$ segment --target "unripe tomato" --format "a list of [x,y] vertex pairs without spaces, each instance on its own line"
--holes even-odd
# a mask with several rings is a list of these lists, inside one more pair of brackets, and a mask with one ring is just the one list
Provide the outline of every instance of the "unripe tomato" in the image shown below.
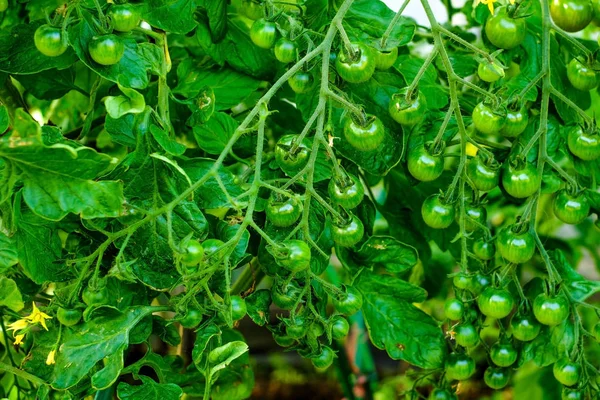
[[432,149],[424,145],[420,145],[410,150],[408,154],[407,166],[410,173],[413,177],[424,182],[434,181],[442,175],[444,168],[444,160],[443,151],[437,152],[432,151]]
[[453,277],[453,284],[456,288],[466,290],[464,289],[468,289],[472,286],[473,282],[473,277],[470,275],[466,273],[461,272],[459,273]]
[[356,122],[350,115],[346,115],[344,124],[343,133],[345,138],[351,146],[361,151],[372,151],[378,149],[385,137],[385,128],[380,119],[372,115],[366,115],[364,126],[361,122]]
[[465,354],[453,352],[448,355],[445,366],[446,376],[447,380],[465,380],[469,378],[474,374],[475,370],[475,363],[472,358]]
[[109,303],[109,296],[107,287],[97,288],[92,288],[88,286],[83,290],[82,296],[83,302],[89,306],[94,305],[103,305]]
[[90,40],[88,48],[91,57],[96,63],[107,66],[117,64],[121,59],[125,51],[125,47],[120,37],[113,34],[106,34],[99,36],[95,36]]
[[528,162],[523,163],[520,165],[513,166],[509,160],[504,165],[501,178],[503,187],[506,192],[513,197],[518,198],[523,198],[530,197],[538,191],[541,183],[541,176],[536,166]]
[[253,43],[258,47],[266,49],[270,49],[274,46],[277,39],[278,32],[276,23],[261,18],[255,21],[252,26],[250,30],[250,37]]
[[79,323],[82,317],[82,312],[78,309],[68,309],[60,307],[57,312],[57,319],[62,325],[70,327],[75,325]]
[[505,368],[488,367],[484,374],[484,381],[488,387],[492,389],[497,390],[504,388],[508,384],[510,380],[510,370]]
[[490,286],[491,282],[490,277],[478,271],[473,277],[473,281],[471,287],[468,288],[470,292],[477,296],[479,295],[486,289]]
[[581,390],[564,387],[563,388],[561,394],[561,399],[564,400],[584,400],[584,394]]
[[512,227],[508,227],[502,230],[501,230],[498,236],[496,245],[500,254],[506,261],[517,264],[521,264],[530,260],[533,256],[535,252],[535,241],[533,235],[528,231],[520,233],[513,232]]
[[591,161],[600,158],[600,135],[597,131],[591,132],[585,132],[580,126],[575,126],[568,131],[567,140],[568,148],[573,155],[585,161]]
[[468,348],[476,346],[479,343],[480,339],[479,335],[476,329],[472,324],[468,323],[462,323],[454,326],[454,336],[457,344],[464,347]]
[[194,329],[199,325],[203,318],[203,316],[200,310],[193,308],[188,308],[188,309],[184,317],[179,321],[181,325],[185,328],[190,329]]
[[533,315],[525,314],[515,314],[511,320],[511,325],[513,337],[521,341],[525,342],[530,341],[536,338],[540,332],[541,326],[538,322]]
[[302,207],[300,202],[294,197],[290,197],[283,199],[277,197],[279,196],[271,196],[265,210],[267,218],[275,227],[288,227],[294,224],[299,218],[302,212]]
[[519,136],[527,127],[529,121],[528,112],[526,109],[514,110],[509,109],[507,112],[504,125],[500,130],[500,134],[507,138],[515,138]]
[[[477,230],[481,229],[481,226],[486,226],[487,218],[487,211],[482,205],[465,204],[465,212],[464,227],[465,231],[469,232],[473,232]],[[455,217],[456,223],[460,225],[460,204],[457,204],[456,209]]]
[[131,4],[113,4],[110,8],[108,14],[111,20],[113,28],[118,31],[123,32],[130,32],[139,25],[141,18],[140,14],[135,6]]
[[67,50],[68,46],[66,35],[66,31],[64,34],[60,28],[55,27],[45,24],[47,25],[42,25],[37,28],[34,35],[34,42],[37,49],[43,54],[49,57],[56,57],[62,55]]
[[563,295],[552,296],[542,293],[535,298],[533,306],[534,315],[539,322],[545,325],[554,326],[559,324],[566,320],[570,313],[569,301]]
[[495,62],[486,62],[479,63],[478,70],[478,75],[480,79],[486,82],[495,82],[500,79],[505,77],[505,73],[503,68]]
[[278,264],[290,271],[294,273],[306,270],[310,267],[311,255],[311,250],[307,242],[295,239],[291,239],[282,241],[282,245],[285,246],[286,256],[277,260]]
[[428,398],[428,400],[457,400],[457,395],[447,390],[439,388],[435,388],[430,394]]
[[390,115],[395,121],[404,126],[411,127],[420,123],[425,119],[427,107],[425,96],[419,91],[417,95],[412,97],[414,98],[407,99],[406,96],[408,88],[404,88],[392,96],[389,105],[389,111]]
[[361,220],[356,216],[352,215],[346,223],[342,224],[332,223],[331,232],[334,242],[342,247],[351,247],[360,242],[364,235],[364,226]]
[[449,227],[454,220],[455,210],[453,205],[448,203],[438,194],[435,194],[430,196],[423,202],[421,211],[424,222],[430,227],[436,229],[443,229]]
[[478,156],[477,157],[470,159],[467,163],[466,171],[467,175],[473,184],[478,190],[485,191],[489,191],[498,186],[500,173],[500,166],[494,159],[485,161],[482,157]]
[[208,258],[212,255],[225,244],[224,242],[218,239],[210,238],[212,239],[207,239],[201,243],[204,250],[204,258]]
[[315,81],[313,76],[310,72],[306,71],[299,71],[291,77],[288,81],[289,86],[295,93],[300,94],[308,93],[313,89]]
[[350,327],[348,322],[346,318],[339,316],[334,316],[332,323],[332,338],[336,340],[340,340],[345,338],[348,335]]
[[290,151],[298,137],[298,135],[292,134],[282,136],[278,141],[275,151],[275,159],[280,168],[289,175],[294,175],[304,168],[307,163],[310,156],[310,143],[307,141],[303,141],[298,144],[296,151],[292,154]]
[[247,312],[247,308],[245,300],[241,296],[237,295],[230,296],[231,306],[232,316],[232,320],[235,321],[239,320],[245,316]]
[[282,287],[279,285],[273,285],[272,289],[271,294],[272,301],[275,305],[284,310],[291,310],[298,300],[298,297],[301,295],[302,291],[296,284],[292,283],[288,283],[286,287]]
[[506,7],[500,7],[496,9],[495,13],[488,18],[485,25],[485,33],[491,43],[497,47],[504,49],[511,49],[520,45],[525,38],[527,31],[526,22],[524,18],[513,18],[509,16]]
[[506,112],[502,111],[496,111],[489,106],[482,102],[474,108],[472,115],[473,124],[479,132],[490,135],[494,135],[500,132],[505,123]]
[[576,385],[579,381],[581,377],[581,368],[580,364],[572,361],[565,357],[564,357],[555,362],[553,366],[553,374],[557,381],[566,386],[572,386]]
[[491,318],[500,319],[509,315],[514,307],[515,301],[512,295],[507,290],[491,287],[487,287],[478,297],[477,302],[481,313]]
[[566,224],[578,224],[587,218],[590,212],[590,206],[588,198],[585,194],[578,194],[572,195],[566,190],[561,190],[555,194],[553,204],[553,210],[556,217]]
[[598,79],[596,71],[587,65],[584,64],[575,58],[569,62],[567,69],[567,76],[572,86],[579,90],[584,91],[589,91],[593,89],[598,86]]
[[347,210],[355,208],[361,203],[364,197],[364,189],[362,184],[356,176],[348,174],[342,178],[335,177],[331,179],[328,186],[328,190],[331,201],[335,204],[345,208]]
[[513,345],[509,342],[497,342],[491,347],[490,352],[490,357],[493,362],[500,367],[508,367],[514,364],[518,357],[518,352]]
[[297,47],[294,41],[286,38],[281,38],[275,43],[274,52],[275,56],[277,60],[283,63],[290,63],[295,61],[297,56]]
[[577,32],[585,28],[591,21],[593,17],[593,8],[590,0],[550,0],[550,13],[553,21],[558,27],[568,32]]
[[204,258],[204,248],[197,240],[191,239],[187,243],[184,252],[181,256],[181,261],[183,265],[187,266],[191,266],[198,265]]
[[319,355],[315,357],[311,358],[311,360],[315,368],[320,369],[324,369],[328,368],[332,364],[335,357],[335,354],[331,348],[323,346]]
[[288,347],[292,346],[295,342],[295,339],[292,338],[284,334],[281,334],[273,333],[273,338],[278,345],[282,347]]
[[363,297],[360,291],[352,286],[345,286],[345,293],[332,296],[332,303],[337,312],[349,316],[353,315],[361,309],[363,304]]
[[375,50],[374,51],[376,55],[376,69],[381,70],[386,70],[392,67],[396,60],[398,56],[398,49],[399,48],[395,47],[389,51]]
[[370,47],[362,43],[351,43],[352,54],[348,54],[346,50],[341,51],[335,62],[336,70],[341,78],[345,81],[352,83],[360,83],[365,82],[371,78],[374,73],[376,65],[376,57]]
[[473,252],[480,260],[487,261],[491,260],[495,257],[496,249],[494,243],[487,241],[482,238],[475,240],[473,247]]
[[455,321],[461,320],[463,316],[465,311],[465,307],[462,301],[458,299],[454,298],[446,301],[444,308],[444,313],[447,319]]
[[248,0],[242,0],[241,5],[239,11],[249,19],[256,20],[262,18],[264,14],[264,7],[262,1]]
[[293,339],[297,340],[303,338],[306,334],[308,330],[308,323],[303,316],[297,315],[293,320],[291,319],[287,321],[286,330],[287,336]]

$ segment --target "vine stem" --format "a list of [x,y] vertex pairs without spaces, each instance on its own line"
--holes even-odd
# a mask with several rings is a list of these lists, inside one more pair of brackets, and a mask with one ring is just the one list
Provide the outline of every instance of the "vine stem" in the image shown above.
[[410,1],[411,0],[404,0],[404,1],[398,11],[395,15],[382,36],[381,40],[381,44],[382,48],[385,48],[386,43],[394,28],[397,24],[404,10],[408,5]]
[[46,382],[42,379],[38,377],[23,370],[19,369],[7,364],[0,362],[0,370],[5,371],[23,379],[27,380],[31,382],[40,386],[46,385]]

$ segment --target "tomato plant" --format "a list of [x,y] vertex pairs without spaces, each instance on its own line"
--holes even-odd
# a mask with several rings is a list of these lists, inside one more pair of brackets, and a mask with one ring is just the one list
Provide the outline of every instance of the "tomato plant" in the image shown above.
[[396,398],[425,399],[558,397],[591,399],[598,398],[599,285],[600,139],[598,128],[598,0],[492,0],[434,3],[429,0],[397,2],[395,12],[380,0],[180,0],[0,1],[0,399],[140,398],[238,400],[288,394],[295,398]]

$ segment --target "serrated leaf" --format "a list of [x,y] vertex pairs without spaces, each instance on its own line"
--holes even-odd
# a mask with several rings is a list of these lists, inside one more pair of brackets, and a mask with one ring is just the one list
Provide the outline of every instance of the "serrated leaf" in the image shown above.
[[24,308],[24,304],[22,296],[20,291],[15,281],[4,276],[0,276],[0,307],[4,306],[13,311],[18,312]]
[[248,316],[252,319],[253,322],[260,326],[264,326],[269,320],[269,309],[271,302],[271,295],[269,290],[265,289],[261,289],[254,292],[245,298],[247,309]]
[[219,327],[212,323],[198,332],[196,338],[192,352],[192,358],[197,369],[204,374],[206,371],[207,363],[207,359],[209,352],[209,344],[213,338],[219,337],[222,333]]
[[177,385],[172,383],[164,384],[158,383],[146,376],[140,375],[139,377],[142,382],[142,385],[131,385],[124,382],[119,383],[117,390],[118,397],[122,400],[135,400],[139,399],[150,400],[175,400],[180,399],[183,395],[183,390]]
[[117,119],[126,114],[137,114],[142,112],[146,105],[144,96],[136,90],[118,85],[123,95],[113,96],[108,96],[103,99],[107,112],[112,118]]
[[18,262],[18,256],[14,241],[9,237],[4,234],[5,233],[0,232],[0,273],[5,273],[7,270]]
[[371,236],[360,248],[355,254],[355,262],[361,265],[371,268],[381,266],[391,273],[400,273],[416,265],[418,259],[418,255],[415,248],[403,243],[392,237],[386,236]]
[[242,341],[233,341],[212,350],[209,355],[209,361],[211,365],[211,373],[214,373],[225,368],[233,361],[244,354],[249,351],[248,345]]

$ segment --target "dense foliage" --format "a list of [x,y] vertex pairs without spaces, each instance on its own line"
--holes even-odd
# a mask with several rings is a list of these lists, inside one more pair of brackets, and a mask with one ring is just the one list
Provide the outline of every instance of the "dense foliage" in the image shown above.
[[[593,116],[599,113],[597,28],[600,12],[599,0],[511,0],[510,4],[488,0],[433,11],[427,0],[420,0],[430,26],[420,26],[402,14],[408,0],[396,14],[378,0],[231,0],[150,0],[129,2],[93,0],[0,0],[0,397],[11,399],[102,398],[171,400],[181,398],[241,399],[250,397],[255,380],[246,340],[236,328],[247,317],[284,348],[310,360],[317,369],[338,368],[347,398],[355,398],[353,373],[373,371],[369,345],[356,338],[366,331],[373,346],[413,366],[395,397],[454,399],[474,382],[480,398],[493,389],[511,391],[515,398],[582,399],[599,398],[600,310],[591,297],[599,291],[600,135]],[[466,21],[462,25],[439,24],[436,18],[447,17]],[[134,350],[144,352],[132,361],[127,355]]]

